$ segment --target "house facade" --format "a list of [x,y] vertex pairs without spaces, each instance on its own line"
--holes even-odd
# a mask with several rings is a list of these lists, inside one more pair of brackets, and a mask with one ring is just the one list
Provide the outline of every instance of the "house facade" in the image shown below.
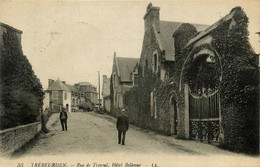
[[131,77],[131,73],[136,65],[139,63],[139,59],[137,58],[136,58],[117,57],[115,52],[114,54],[113,65],[111,77],[111,83],[110,87],[111,87],[110,91],[111,109],[113,112],[112,114],[116,116],[120,110],[124,107],[123,100],[123,96],[126,91],[133,87],[133,81]]
[[[142,48],[140,62],[139,66],[140,72],[141,77],[145,77],[145,74],[147,74],[146,70],[148,70],[155,74],[159,78],[163,81],[167,80],[174,75],[175,54],[174,39],[172,36],[174,33],[183,23],[179,22],[161,21],[160,18],[160,12],[159,14],[160,9],[159,7],[155,7],[150,3],[147,7],[146,12],[144,16],[144,29],[145,29]],[[199,32],[209,26],[197,24],[193,24]]]
[[87,97],[90,101],[96,105],[97,103],[98,105],[98,97],[97,88],[90,83],[88,82],[80,82],[74,85],[74,86]]
[[67,84],[66,82],[59,79],[55,81],[49,78],[48,83],[48,87],[45,91],[45,102],[44,106],[49,106],[50,110],[53,112],[60,112],[62,108],[62,107],[66,108],[68,112],[74,112],[79,110],[79,106],[82,105],[89,106],[89,108],[92,108],[97,102],[97,96],[96,89],[94,86],[87,82],[82,82],[72,85]]
[[47,103],[48,103],[51,111],[54,112],[59,112],[61,111],[63,107],[67,109],[68,113],[72,111],[71,96],[71,90],[60,80],[59,79],[54,82],[54,80],[50,80],[49,78],[48,86],[49,86],[45,91],[45,96],[47,96],[49,100]]
[[[138,68],[139,84],[145,88],[147,88],[146,92],[141,93],[143,94],[147,94],[149,101],[144,101],[148,106],[143,106],[141,110],[147,110],[145,114],[140,113],[142,122],[147,122],[144,126],[148,128],[156,129],[160,131],[164,132],[168,134],[177,135],[177,124],[178,120],[177,113],[177,100],[172,90],[170,95],[164,100],[168,103],[170,111],[164,110],[159,103],[163,100],[158,98],[158,87],[161,83],[166,81],[176,76],[176,57],[175,59],[176,52],[175,43],[176,39],[172,35],[181,27],[187,23],[164,21],[160,20],[160,7],[155,7],[150,3],[147,7],[146,12],[144,16],[144,29],[145,29],[142,48],[141,54],[140,63]],[[207,25],[193,24],[191,25],[196,32],[201,31],[207,28]],[[166,114],[168,111],[169,115]]]

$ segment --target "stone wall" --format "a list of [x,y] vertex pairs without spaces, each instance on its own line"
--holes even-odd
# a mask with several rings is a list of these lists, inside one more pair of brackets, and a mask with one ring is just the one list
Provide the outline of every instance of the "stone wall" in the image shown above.
[[8,32],[7,31],[7,30],[11,30],[12,33],[14,33],[18,40],[18,43],[21,44],[21,37],[22,31],[21,31],[10,26],[2,23],[0,23],[0,47],[2,47],[3,43],[3,34]]
[[26,143],[30,141],[40,130],[41,128],[41,124],[38,122],[34,123],[28,124],[27,125],[23,125],[16,127],[3,130],[0,131],[0,148],[1,156],[10,156],[13,152],[21,147]]

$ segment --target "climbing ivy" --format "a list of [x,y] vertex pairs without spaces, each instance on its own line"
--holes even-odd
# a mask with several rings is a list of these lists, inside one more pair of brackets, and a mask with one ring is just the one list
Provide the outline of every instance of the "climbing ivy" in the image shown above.
[[0,48],[0,65],[1,69],[0,86],[1,95],[0,102],[1,106],[0,123],[0,129],[3,129],[34,122],[37,121],[37,117],[39,116],[39,111],[42,106],[43,102],[44,92],[43,94],[42,86],[39,80],[35,74],[30,63],[27,58],[23,54],[21,46],[17,37],[15,33],[7,29],[7,31],[3,33],[3,47]]
[[[217,66],[221,66],[222,71],[221,72],[217,70],[215,74],[216,78],[212,77],[208,70],[200,72],[204,77],[196,75],[200,71],[195,68],[198,64],[194,63],[186,63],[184,74],[182,80],[182,85],[188,82],[192,88],[193,85],[189,81],[195,78],[207,83],[207,81],[213,82],[216,81],[218,90],[220,91],[221,114],[222,122],[221,127],[223,127],[224,135],[224,143],[220,143],[222,147],[239,152],[254,153],[258,152],[259,139],[258,120],[258,82],[259,73],[258,64],[258,57],[254,52],[248,40],[248,18],[244,12],[240,7],[238,7],[231,10],[234,14],[230,20],[223,22],[213,31],[210,34],[213,38],[212,46],[216,51],[220,57]],[[184,53],[184,57],[187,57],[191,51],[192,45],[188,48],[185,48],[182,53]],[[217,78],[221,75],[221,79]],[[214,67],[212,71],[214,72]]]

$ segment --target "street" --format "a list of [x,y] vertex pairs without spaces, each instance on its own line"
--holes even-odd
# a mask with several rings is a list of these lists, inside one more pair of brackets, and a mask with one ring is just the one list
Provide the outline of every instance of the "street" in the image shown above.
[[47,134],[41,134],[38,141],[29,149],[23,155],[53,155],[71,153],[119,153],[123,152],[128,153],[162,153],[172,155],[214,155],[218,154],[225,155],[238,155],[238,154],[223,150],[211,145],[192,141],[178,140],[173,137],[161,135],[154,132],[147,131],[131,125],[126,135],[126,145],[121,145],[117,144],[117,131],[115,125],[116,119],[110,116],[97,114],[92,112],[89,113],[79,112],[68,114],[68,131],[62,131],[58,113],[53,114],[50,118],[47,124],[47,128],[51,131]]

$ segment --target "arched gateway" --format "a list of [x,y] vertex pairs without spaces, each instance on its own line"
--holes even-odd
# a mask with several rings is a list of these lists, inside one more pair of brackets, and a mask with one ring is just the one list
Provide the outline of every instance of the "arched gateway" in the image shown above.
[[207,45],[203,45],[193,49],[187,58],[184,64],[182,71],[182,77],[186,86],[186,93],[185,91],[186,100],[185,104],[187,107],[186,114],[188,118],[189,124],[185,123],[188,127],[188,134],[189,138],[198,140],[202,141],[206,140],[210,143],[214,141],[218,142],[219,138],[220,131],[221,113],[220,107],[219,84],[221,80],[221,76],[222,70],[220,58],[215,50],[211,46]]

